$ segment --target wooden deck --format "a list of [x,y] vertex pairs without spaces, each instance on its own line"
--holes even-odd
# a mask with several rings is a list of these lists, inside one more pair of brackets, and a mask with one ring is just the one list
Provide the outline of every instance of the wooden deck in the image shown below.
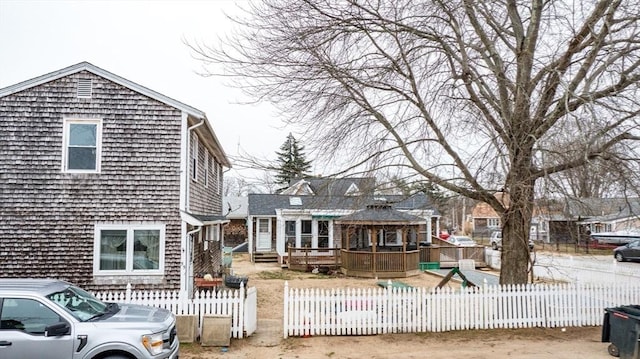
[[448,245],[444,246],[434,245],[426,247],[422,247],[417,250],[411,250],[403,252],[393,251],[382,251],[374,253],[366,250],[358,251],[333,248],[297,248],[289,247],[287,257],[283,257],[283,265],[291,270],[308,271],[321,267],[327,267],[331,269],[339,269],[343,274],[356,277],[381,278],[400,278],[420,274],[420,262],[438,262],[440,268],[450,268],[457,267],[460,260],[474,259],[475,267],[486,267],[485,256],[485,247],[480,246],[474,247],[463,247]]

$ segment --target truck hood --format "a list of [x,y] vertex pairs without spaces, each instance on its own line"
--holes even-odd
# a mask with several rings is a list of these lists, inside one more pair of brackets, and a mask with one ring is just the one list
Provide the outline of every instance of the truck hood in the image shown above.
[[128,322],[132,323],[134,322],[159,323],[164,322],[172,316],[171,312],[165,309],[153,307],[131,304],[118,304],[119,310],[114,315],[100,320],[103,322]]

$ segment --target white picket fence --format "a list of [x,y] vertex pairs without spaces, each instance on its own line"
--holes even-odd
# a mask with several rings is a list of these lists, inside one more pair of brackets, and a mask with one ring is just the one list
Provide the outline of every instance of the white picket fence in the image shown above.
[[185,292],[173,291],[134,291],[129,283],[125,291],[115,292],[98,292],[93,294],[99,299],[106,302],[127,303],[145,305],[167,309],[177,315],[197,315],[199,319],[198,329],[202,329],[202,322],[205,315],[213,315],[230,316],[232,320],[231,329],[231,338],[242,338],[255,332],[257,325],[257,292],[255,287],[246,288],[242,287],[238,290],[201,291],[194,294],[193,298],[188,298]]
[[389,333],[434,332],[474,329],[548,327],[594,326],[602,324],[605,308],[640,303],[640,282],[628,285],[612,284],[548,284],[469,287],[456,290],[448,287],[440,289],[414,288],[321,289],[291,288],[285,282],[284,297],[284,336],[335,335],[369,335]]

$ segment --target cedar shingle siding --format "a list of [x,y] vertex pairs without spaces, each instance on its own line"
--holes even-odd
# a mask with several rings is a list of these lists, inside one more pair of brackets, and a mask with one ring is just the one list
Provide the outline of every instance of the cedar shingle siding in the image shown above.
[[[189,211],[195,213],[221,213],[221,195],[218,189],[218,175],[216,169],[220,167],[218,160],[211,154],[209,154],[210,166],[205,166],[205,151],[208,151],[203,145],[202,140],[198,138],[198,163],[197,168],[198,172],[196,181],[189,177],[190,184],[189,191],[190,198]],[[205,186],[204,173],[208,167],[209,177],[208,186]],[[193,172],[192,162],[189,162],[189,173]],[[194,135],[192,132],[191,137],[191,141],[193,141]],[[219,182],[222,183],[222,177]]]
[[[180,249],[181,221],[179,216],[181,111],[162,102],[150,98],[87,71],[77,73],[0,98],[0,236],[0,277],[53,277],[68,280],[89,289],[123,288],[122,281],[111,284],[97,282],[93,276],[94,224],[99,223],[165,223],[164,275],[160,283],[146,284],[145,278],[138,278],[136,287],[178,289],[180,285]],[[95,118],[102,119],[102,153],[100,173],[62,173],[63,139],[63,121],[65,117]],[[192,208],[197,211],[220,210],[220,199],[212,191],[216,185],[211,175],[206,197],[211,202],[192,201]],[[77,98],[77,85],[80,78],[93,80],[91,99]],[[198,186],[191,186],[191,192],[204,191]]]

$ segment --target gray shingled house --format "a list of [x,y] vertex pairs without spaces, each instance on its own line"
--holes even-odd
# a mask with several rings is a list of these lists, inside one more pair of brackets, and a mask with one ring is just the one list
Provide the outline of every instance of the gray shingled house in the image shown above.
[[51,277],[71,281],[91,290],[122,289],[128,282],[138,289],[178,289],[191,291],[194,274],[219,269],[221,262],[220,240],[225,219],[222,215],[222,169],[231,165],[204,112],[87,63],[83,62],[0,90],[0,277]]
[[[350,241],[366,243],[362,247],[371,248],[372,228],[376,228],[378,244],[384,244],[387,250],[404,250],[417,247],[417,242],[428,242],[439,230],[439,213],[433,208],[424,194],[419,193],[409,196],[375,194],[375,178],[310,178],[298,180],[279,194],[248,194],[248,244],[252,259],[256,261],[279,261],[283,264],[287,263],[288,248],[308,248],[319,254],[328,248],[348,250],[352,249]],[[354,217],[362,214],[370,215],[366,221],[367,229],[360,228],[359,238],[347,231],[347,226],[361,220]],[[389,226],[389,215],[393,215],[393,222],[403,218],[407,225],[416,227],[409,230],[397,225]],[[385,215],[377,219],[368,208],[381,205],[391,211],[379,212]]]

